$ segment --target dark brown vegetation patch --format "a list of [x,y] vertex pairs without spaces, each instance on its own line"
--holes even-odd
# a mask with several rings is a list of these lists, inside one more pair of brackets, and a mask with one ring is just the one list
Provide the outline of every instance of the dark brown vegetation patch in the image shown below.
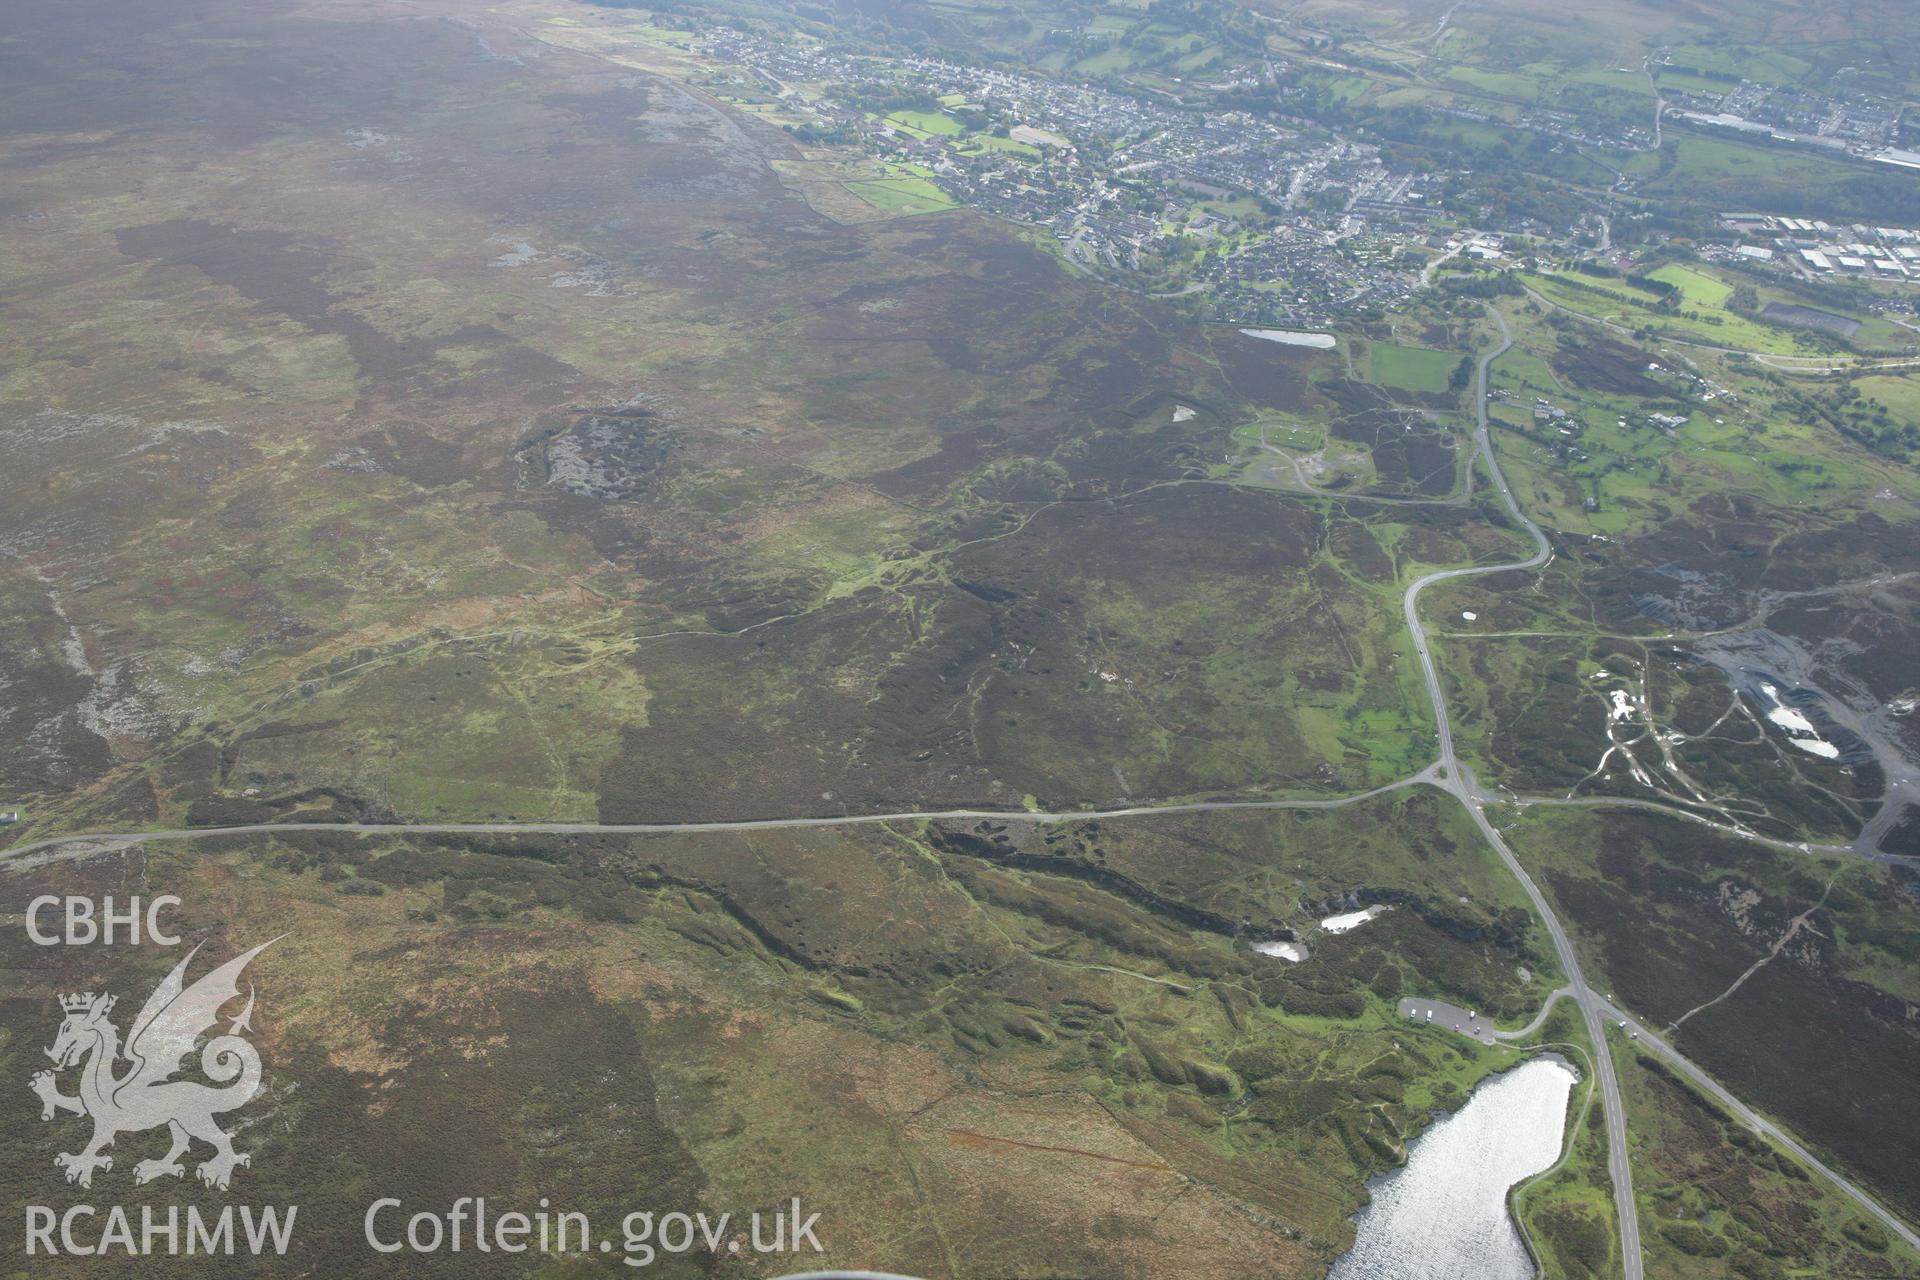
[[[1817,1146],[1835,1154],[1910,1212],[1920,1207],[1920,1175],[1909,1158],[1920,1130],[1906,1101],[1920,1089],[1920,1038],[1906,1001],[1841,973],[1847,960],[1868,961],[1868,946],[1895,956],[1906,966],[1920,959],[1912,940],[1916,900],[1897,868],[1877,869],[1864,892],[1836,887],[1832,892],[1781,855],[1745,842],[1733,842],[1651,815],[1596,815],[1602,845],[1595,876],[1549,872],[1553,892],[1576,925],[1594,939],[1620,1001],[1658,1026],[1718,999],[1683,1022],[1675,1043],[1746,1101],[1785,1120]],[[1824,892],[1827,898],[1793,946],[1755,971],[1733,995],[1717,1000],[1785,934],[1790,919],[1818,904]],[[1808,1088],[1812,1080],[1843,1081],[1845,1088]]]
[[[1251,785],[1308,769],[1281,698],[1284,654],[1336,644],[1327,611],[1285,608],[1313,552],[1319,518],[1295,503],[1215,486],[1182,486],[1115,502],[1063,502],[1020,525],[989,521],[988,530],[1019,530],[968,545],[951,559],[951,576],[886,592],[871,589],[808,613],[800,594],[768,581],[721,593],[708,618],[741,634],[679,637],[645,644],[633,660],[650,690],[646,727],[626,730],[621,756],[601,781],[601,814],[607,821],[865,811],[1015,800],[1025,792],[1063,803]],[[1226,649],[1208,627],[1224,608],[1244,619],[1270,618],[1245,652]],[[1229,659],[1263,682],[1230,699],[1213,680],[1217,665]],[[1152,748],[1153,728],[1172,725],[1182,734],[1170,750]],[[1156,568],[1171,561],[1184,565],[1178,576]]]
[[45,590],[29,573],[0,571],[0,688],[6,691],[0,698],[0,807],[13,807],[6,799],[78,788],[107,772],[112,760],[106,740],[88,728],[79,710],[95,686],[91,674],[75,668],[72,646],[79,642]]
[[1648,376],[1646,353],[1622,344],[1601,338],[1561,345],[1549,359],[1555,369],[1577,385],[1610,394],[1660,399],[1668,394],[1665,388]]

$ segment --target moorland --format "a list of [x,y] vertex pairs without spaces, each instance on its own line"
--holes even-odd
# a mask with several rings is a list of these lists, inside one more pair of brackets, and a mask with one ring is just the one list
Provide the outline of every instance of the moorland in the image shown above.
[[[632,1207],[821,1207],[831,1262],[931,1275],[1320,1275],[1349,1243],[1367,1184],[1484,1077],[1545,1046],[1619,1074],[1646,1275],[1913,1275],[1917,1255],[1830,1178],[1730,1116],[1654,1053],[1559,1006],[1531,1036],[1485,1044],[1397,1017],[1402,995],[1434,996],[1524,1026],[1570,978],[1547,924],[1458,798],[1474,795],[1564,923],[1584,978],[1909,1224],[1920,1217],[1913,1170],[1920,723],[1913,714],[1920,407],[1904,314],[1796,276],[1757,276],[1694,247],[1722,208],[1798,212],[1810,190],[1866,218],[1913,191],[1865,160],[1656,128],[1662,95],[1732,74],[1800,91],[1856,66],[1861,92],[1903,98],[1910,36],[1872,5],[1594,6],[1570,22],[1535,5],[1017,5],[470,5],[459,0],[29,4],[0,15],[0,450],[0,810],[0,894],[14,915],[38,892],[177,893],[186,934],[219,952],[286,935],[259,963],[261,1051],[273,1069],[246,1194],[312,1206],[285,1273],[386,1274],[358,1253],[358,1196],[550,1195],[611,1218]],[[795,42],[838,31],[857,58],[958,57],[1139,95],[1240,94],[1226,71],[1267,56],[1285,111],[1410,173],[1509,156],[1410,243],[1405,298],[1325,323],[1332,347],[1265,342],[1210,310],[1229,293],[1203,236],[1140,280],[971,202],[965,181],[887,150],[955,145],[1042,173],[1067,164],[946,102],[895,107],[887,143],[810,132],[828,88],[753,77],[699,38],[723,23]],[[1514,1202],[1550,1275],[1627,1275],[1598,1091],[1582,1084],[1564,1163]],[[37,1070],[55,992],[156,983],[171,957],[43,952],[8,930],[0,1070]],[[1524,562],[1532,547],[1475,446],[1476,369],[1506,333],[1485,381],[1489,446],[1549,552],[1541,566],[1437,582],[1418,597],[1465,782],[1432,774],[1439,726],[1401,609],[1423,574]],[[8,1203],[78,1201],[46,1176],[48,1132],[25,1105],[0,1110]],[[1547,195],[1518,180],[1540,111],[1585,113],[1607,136],[1545,145]],[[603,831],[594,827],[889,816],[887,821],[739,830]],[[1246,197],[1201,208],[1250,244],[1279,214]],[[1839,309],[1850,339],[1766,318],[1768,304]],[[1389,909],[1348,934],[1318,921],[1372,904]],[[1307,949],[1298,965],[1249,946],[1284,939]]]

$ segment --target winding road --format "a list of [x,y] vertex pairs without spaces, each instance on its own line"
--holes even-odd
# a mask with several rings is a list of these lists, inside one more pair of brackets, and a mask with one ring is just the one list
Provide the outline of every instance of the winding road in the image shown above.
[[[1432,785],[1456,797],[1520,885],[1548,931],[1567,984],[1551,994],[1531,1024],[1514,1032],[1491,1031],[1499,1039],[1519,1039],[1539,1029],[1555,1002],[1564,997],[1577,1002],[1594,1047],[1593,1060],[1606,1118],[1609,1169],[1620,1234],[1624,1280],[1645,1280],[1621,1089],[1606,1037],[1607,1023],[1628,1017],[1586,984],[1573,944],[1559,917],[1485,812],[1487,804],[1536,803],[1524,797],[1502,797],[1484,789],[1457,756],[1446,698],[1418,609],[1420,593],[1437,582],[1541,567],[1551,559],[1553,549],[1543,530],[1522,512],[1498,463],[1488,429],[1489,366],[1512,346],[1511,330],[1497,308],[1487,308],[1502,333],[1499,344],[1478,358],[1476,370],[1476,428],[1468,465],[1480,458],[1509,512],[1535,546],[1526,560],[1432,572],[1415,580],[1404,593],[1403,611],[1436,719],[1439,759],[1421,772],[1363,793],[1331,798],[1208,801],[1069,811],[964,809],[688,822],[621,824],[549,822],[433,823],[273,823],[158,831],[74,833],[31,840],[0,850],[0,863],[71,845],[79,853],[162,840],[299,831],[346,831],[369,834],[432,833],[533,834],[687,834],[836,827],[934,820],[1055,823],[1180,814],[1292,809],[1337,809],[1411,786]],[[1742,1121],[1794,1154],[1910,1245],[1920,1250],[1920,1234],[1746,1105],[1661,1038],[1630,1021],[1645,1043]],[[1804,852],[1846,852],[1845,848],[1765,841]],[[1699,821],[1699,815],[1664,809]],[[1753,839],[1765,839],[1749,832],[1732,832]]]
[[1551,558],[1552,548],[1543,530],[1522,512],[1498,463],[1488,431],[1488,385],[1490,365],[1512,346],[1512,333],[1498,309],[1487,308],[1499,327],[1502,340],[1477,361],[1475,450],[1468,457],[1483,459],[1491,481],[1507,508],[1535,545],[1534,554],[1522,561],[1432,572],[1412,582],[1403,600],[1403,611],[1434,711],[1439,743],[1436,784],[1460,800],[1485,838],[1518,881],[1547,928],[1570,993],[1579,1006],[1595,1049],[1594,1060],[1603,1099],[1608,1139],[1608,1162],[1619,1229],[1624,1280],[1644,1280],[1640,1235],[1625,1126],[1625,1111],[1613,1062],[1605,1049],[1605,1003],[1587,986],[1572,942],[1556,913],[1484,811],[1489,798],[1457,757],[1446,700],[1418,608],[1419,595],[1429,586],[1443,581],[1541,567]]
[[[1535,553],[1525,561],[1435,572],[1413,582],[1404,600],[1404,613],[1434,708],[1440,743],[1437,785],[1458,797],[1486,838],[1521,885],[1548,930],[1568,984],[1551,995],[1533,1023],[1518,1036],[1538,1027],[1555,1001],[1566,995],[1578,1003],[1594,1048],[1593,1058],[1605,1104],[1608,1156],[1626,1280],[1644,1280],[1644,1267],[1625,1125],[1625,1110],[1606,1036],[1606,1022],[1627,1019],[1618,1008],[1587,985],[1570,940],[1556,913],[1485,812],[1486,803],[1501,801],[1485,792],[1456,756],[1445,698],[1417,609],[1418,594],[1428,586],[1449,579],[1542,567],[1551,557],[1551,546],[1543,531],[1520,508],[1494,454],[1488,427],[1488,380],[1491,363],[1512,346],[1512,335],[1503,315],[1489,307],[1502,335],[1500,345],[1481,357],[1477,365],[1476,450],[1508,510],[1535,543]],[[1665,1041],[1627,1020],[1646,1042],[1737,1117],[1794,1154],[1912,1246],[1920,1250],[1920,1235],[1853,1183],[1812,1155],[1806,1148],[1759,1115]]]
[[1562,987],[1549,994],[1541,1008],[1530,1022],[1521,1028],[1506,1031],[1495,1029],[1492,1033],[1496,1040],[1515,1040],[1527,1038],[1536,1033],[1544,1023],[1559,1000],[1573,994],[1570,987]]
[[[1602,997],[1596,1003],[1607,1019],[1617,1024],[1620,1034],[1635,1033],[1639,1043],[1663,1057],[1731,1115],[1793,1154],[1809,1168],[1819,1173],[1910,1246],[1920,1251],[1920,1235],[1840,1173],[1834,1170],[1790,1136],[1742,1103],[1737,1097],[1673,1048],[1666,1040]],[[1462,1027],[1457,1029],[1480,1040],[1490,1036],[1493,1041],[1525,1040],[1539,1031],[1558,1002],[1575,994],[1569,985],[1551,992],[1531,1021],[1522,1027],[1506,1031],[1488,1026],[1483,1019],[1474,1019],[1476,1028],[1484,1028],[1484,1034]],[[1413,997],[1400,1001],[1402,1015],[1418,1021],[1421,1012],[1430,1010],[1438,1016],[1438,1025],[1468,1021],[1469,1011],[1428,998]]]

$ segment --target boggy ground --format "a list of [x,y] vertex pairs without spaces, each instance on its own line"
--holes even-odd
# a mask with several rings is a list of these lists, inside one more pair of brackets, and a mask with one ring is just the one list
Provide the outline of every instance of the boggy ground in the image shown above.
[[[459,6],[333,6],[263,11],[210,1],[163,13],[25,5],[9,11],[4,121],[9,364],[0,374],[9,461],[0,542],[10,700],[0,777],[39,828],[329,813],[408,817],[713,817],[1038,796],[1059,804],[1276,787],[1340,789],[1399,777],[1422,710],[1392,669],[1392,602],[1347,555],[1351,537],[1300,500],[1200,485],[1232,425],[1257,413],[1314,413],[1327,358],[1181,324],[1154,304],[1076,281],[1010,232],[963,213],[842,225],[811,208],[775,171],[793,142],[673,81],[556,47]],[[1451,453],[1434,430],[1411,484],[1447,487]],[[130,74],[98,86],[85,69],[123,63]]]
[[[1432,724],[1400,651],[1399,590],[1417,567],[1511,558],[1514,541],[1483,501],[1404,508],[1216,484],[1236,425],[1304,420],[1366,455],[1378,496],[1453,499],[1467,484],[1457,437],[1338,378],[1332,359],[1184,326],[1154,304],[1073,281],[1013,233],[962,213],[839,224],[781,180],[792,143],[668,79],[546,46],[495,15],[429,5],[240,6],[16,5],[0,16],[5,322],[0,784],[30,812],[26,830],[308,818],[696,818],[968,802],[1065,805],[1218,793],[1358,790],[1429,764]],[[397,1181],[426,1200],[540,1185],[600,1213],[655,1206],[765,1207],[796,1191],[843,1214],[834,1259],[952,1275],[980,1257],[1019,1271],[1314,1275],[1344,1243],[1363,1180],[1486,1070],[1510,1061],[1391,1018],[1399,993],[1432,992],[1520,1020],[1554,984],[1535,926],[1457,810],[1417,791],[1334,813],[667,839],[437,841],[294,835],[51,865],[8,887],[180,887],[198,935],[295,936],[261,975],[289,996],[260,1026],[294,1085],[268,1099],[259,1198]],[[1771,611],[1770,625],[1882,700],[1900,696],[1899,650],[1912,534],[1883,461],[1830,453],[1806,423],[1672,438],[1603,430],[1639,385],[1560,358],[1599,421],[1585,439],[1606,477],[1574,476],[1495,414],[1515,489],[1557,539],[1550,570],[1437,588],[1429,616],[1568,633],[1447,658],[1483,777],[1573,789],[1606,745],[1596,666],[1702,737],[1725,704],[1656,637],[1753,617],[1764,584],[1811,594],[1865,563],[1844,627],[1810,595]],[[1912,982],[1903,884],[1839,880],[1784,957],[1682,1028],[1681,1046],[1911,1208],[1897,1129],[1846,1110],[1808,1046],[1845,1045],[1857,1097],[1905,1100]],[[1628,1006],[1664,1015],[1712,998],[1815,894],[1743,844],[1676,868],[1667,853],[1704,848],[1692,826],[1628,847],[1580,816],[1552,834],[1550,887]],[[1845,827],[1872,792],[1756,741],[1699,746],[1682,761],[1713,792],[1746,791],[1783,833]],[[1559,1204],[1557,1257],[1604,1257],[1590,1144]],[[303,1272],[357,1235],[356,1207],[315,1206]],[[1376,900],[1395,909],[1350,936],[1315,937],[1318,914]],[[1248,938],[1294,930],[1314,952],[1300,969],[1247,951]],[[1792,1195],[1759,1177],[1714,1202],[1788,1213]],[[7,1149],[53,1149],[25,1108],[7,1112]],[[1744,1051],[1796,1017],[1813,1032],[1772,1057]],[[57,986],[132,981],[74,961]],[[1821,1250],[1874,1253],[1834,1218]],[[44,1198],[44,1170],[19,1166],[7,1191]],[[56,980],[36,978],[19,1018],[41,1017]],[[19,1035],[0,1044],[17,1078],[35,1052]]]
[[[1402,991],[1435,991],[1520,1021],[1559,980],[1517,893],[1456,807],[1430,791],[1379,798],[1350,812],[1147,818],[1044,830],[988,823],[700,836],[439,839],[288,833],[73,856],[0,874],[0,905],[17,912],[40,891],[115,893],[130,882],[186,901],[171,919],[207,964],[281,934],[249,971],[268,1092],[242,1114],[238,1145],[254,1157],[234,1186],[247,1203],[300,1203],[298,1247],[263,1273],[394,1274],[360,1242],[365,1204],[383,1194],[442,1209],[458,1195],[487,1195],[497,1210],[537,1194],[610,1224],[630,1210],[766,1211],[796,1195],[820,1214],[825,1260],[934,1276],[1022,1273],[1315,1276],[1349,1240],[1366,1174],[1390,1167],[1437,1107],[1456,1107],[1481,1075],[1517,1059],[1396,1018]],[[0,960],[13,973],[0,1068],[24,1082],[51,1033],[55,991],[117,991],[125,1019],[183,950],[37,949],[12,930]],[[191,1183],[132,1187],[129,1167],[152,1137],[126,1136],[91,1192],[62,1186],[49,1158],[76,1140],[72,1118],[48,1125],[23,1105],[0,1118],[10,1164],[0,1191],[9,1201],[63,1206],[93,1196],[212,1205],[224,1199]],[[1350,934],[1315,934],[1321,913],[1375,900],[1393,909]],[[1251,952],[1248,940],[1290,930],[1308,939],[1314,955],[1299,967]],[[758,1274],[751,1264],[720,1258],[702,1273]],[[139,1264],[187,1273],[187,1259]]]
[[957,804],[971,797],[1071,806],[1264,786],[1339,790],[1391,779],[1363,755],[1329,760],[1303,738],[1299,706],[1376,702],[1404,715],[1380,599],[1349,581],[1322,548],[1328,523],[1307,508],[1270,495],[1176,484],[1113,500],[1058,500],[954,530],[962,544],[935,569],[888,590],[867,588],[808,615],[737,636],[668,638],[642,648],[631,660],[649,689],[646,725],[625,731],[621,756],[605,773],[599,813],[607,821],[720,812],[753,815]]
[[1654,1029],[1678,1026],[1671,1042],[1749,1104],[1785,1122],[1909,1216],[1920,1206],[1920,1189],[1906,1155],[1916,1140],[1909,1106],[1919,1057],[1913,1013],[1920,1000],[1920,958],[1911,924],[1916,877],[1907,867],[1789,853],[1719,836],[1674,818],[1639,812],[1584,812],[1531,808],[1509,834],[1580,940],[1590,979]]
[[1635,1142],[1636,1184],[1651,1207],[1647,1273],[1663,1277],[1729,1277],[1811,1270],[1830,1276],[1892,1277],[1910,1273],[1910,1263],[1881,1225],[1863,1216],[1831,1190],[1810,1184],[1803,1169],[1706,1101],[1650,1055],[1623,1052],[1616,1055],[1627,1076]]

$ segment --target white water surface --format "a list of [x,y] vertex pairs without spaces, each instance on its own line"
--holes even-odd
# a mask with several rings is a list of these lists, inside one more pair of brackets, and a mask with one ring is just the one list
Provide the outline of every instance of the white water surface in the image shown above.
[[1288,330],[1243,328],[1238,331],[1243,335],[1263,340],[1317,349],[1333,349],[1336,345],[1335,336],[1328,334]]
[[1483,1082],[1459,1111],[1435,1124],[1411,1145],[1408,1164],[1373,1183],[1371,1203],[1357,1216],[1357,1243],[1333,1266],[1328,1280],[1532,1280],[1536,1270],[1507,1211],[1506,1194],[1511,1186],[1551,1167],[1560,1156],[1565,1118],[1576,1075],[1564,1061],[1541,1056]]
[[1760,688],[1773,703],[1765,717],[1785,731],[1791,745],[1803,751],[1827,758],[1839,758],[1839,748],[1823,739],[1808,717],[1802,712],[1787,706],[1780,701],[1777,688],[1771,684],[1763,683]]
[[1361,910],[1327,917],[1320,922],[1321,929],[1331,934],[1340,934],[1352,930],[1386,912],[1390,908],[1377,904]]

